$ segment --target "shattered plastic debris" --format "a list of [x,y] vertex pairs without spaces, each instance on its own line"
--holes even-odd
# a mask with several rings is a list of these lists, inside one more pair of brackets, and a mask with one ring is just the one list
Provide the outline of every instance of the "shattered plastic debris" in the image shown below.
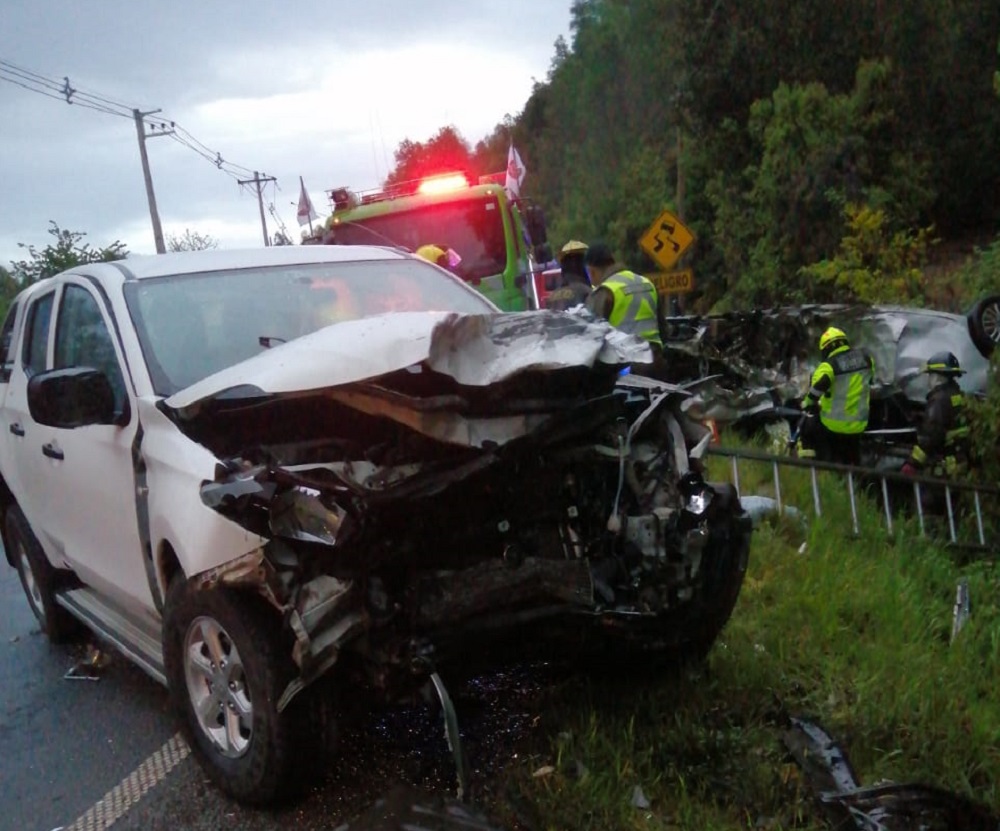
[[96,681],[100,680],[103,670],[110,662],[110,656],[94,646],[90,646],[86,656],[67,671],[64,676],[64,680],[83,680]]
[[755,495],[740,496],[740,503],[750,516],[756,528],[766,516],[780,513],[805,523],[805,518],[801,511],[794,506],[782,505],[779,512],[777,500],[770,497]]
[[651,808],[651,803],[645,795],[641,786],[637,784],[634,786],[631,799],[631,805],[638,809],[645,810]]

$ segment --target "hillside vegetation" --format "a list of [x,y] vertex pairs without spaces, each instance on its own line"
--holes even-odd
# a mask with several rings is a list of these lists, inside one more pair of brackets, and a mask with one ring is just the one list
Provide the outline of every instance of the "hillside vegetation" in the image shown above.
[[861,0],[849,3],[796,0],[576,0],[572,7],[571,42],[557,42],[549,76],[540,83],[509,131],[503,124],[486,143],[501,157],[509,132],[530,169],[524,190],[546,207],[554,240],[604,238],[636,265],[645,265],[636,241],[660,210],[672,207],[698,235],[690,261],[710,303],[724,297],[730,307],[784,302],[924,300],[920,274],[934,240],[992,239],[1000,226],[1000,98],[997,87],[1000,4],[983,0]]

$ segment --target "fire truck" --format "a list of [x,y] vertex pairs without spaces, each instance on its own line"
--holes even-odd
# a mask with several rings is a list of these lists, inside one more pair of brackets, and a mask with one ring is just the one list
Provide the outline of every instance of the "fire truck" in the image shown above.
[[429,244],[453,250],[458,256],[451,270],[506,312],[540,308],[536,248],[546,242],[544,218],[538,207],[510,197],[495,175],[483,177],[475,184],[465,174],[459,173],[431,177],[378,191],[356,192],[342,186],[327,192],[334,210],[311,243],[385,245],[412,251]]

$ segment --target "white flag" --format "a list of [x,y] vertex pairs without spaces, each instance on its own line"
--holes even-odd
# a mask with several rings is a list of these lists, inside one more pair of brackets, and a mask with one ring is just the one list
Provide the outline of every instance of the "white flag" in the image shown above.
[[505,188],[511,196],[515,198],[519,196],[521,186],[526,174],[526,169],[514,145],[511,143],[509,150],[505,184]]
[[300,227],[319,217],[304,186],[303,178],[300,175],[300,194],[297,211],[297,217]]

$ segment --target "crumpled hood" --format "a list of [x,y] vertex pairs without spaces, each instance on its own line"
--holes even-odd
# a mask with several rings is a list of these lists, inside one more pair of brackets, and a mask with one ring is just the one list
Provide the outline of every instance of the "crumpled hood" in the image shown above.
[[467,386],[488,386],[525,371],[652,362],[649,344],[588,315],[543,311],[488,315],[464,315],[442,312],[413,312],[395,313],[336,324],[268,350],[208,377],[170,396],[164,402],[169,409],[181,410],[221,396],[239,398],[259,394],[297,393],[351,384],[381,376],[420,363]]

